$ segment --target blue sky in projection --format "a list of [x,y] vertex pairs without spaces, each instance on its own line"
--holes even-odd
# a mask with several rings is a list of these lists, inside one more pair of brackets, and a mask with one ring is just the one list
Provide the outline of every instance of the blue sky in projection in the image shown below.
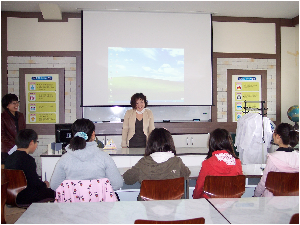
[[108,71],[109,77],[136,77],[158,79],[173,81],[177,81],[184,82],[184,49],[158,48],[130,48],[112,47],[108,47]]

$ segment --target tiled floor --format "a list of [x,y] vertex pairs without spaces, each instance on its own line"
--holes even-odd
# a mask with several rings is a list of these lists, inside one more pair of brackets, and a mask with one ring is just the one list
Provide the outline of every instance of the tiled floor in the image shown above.
[[27,209],[19,208],[15,207],[5,206],[5,219],[7,224],[14,224],[21,216],[26,210]]

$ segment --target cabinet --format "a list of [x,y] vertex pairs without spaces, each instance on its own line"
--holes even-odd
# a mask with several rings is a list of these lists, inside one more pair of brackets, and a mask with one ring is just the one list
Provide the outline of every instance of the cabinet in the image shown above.
[[172,135],[174,141],[175,147],[208,147],[208,142],[209,134],[184,134],[182,135]]
[[[172,135],[174,141],[175,147],[179,148],[184,147],[203,147],[207,148],[208,146],[208,144],[209,134],[181,134],[179,135]],[[105,136],[97,136],[98,139],[105,145],[112,139],[114,143],[115,143],[118,149],[121,148],[122,136],[123,135],[107,135]]]

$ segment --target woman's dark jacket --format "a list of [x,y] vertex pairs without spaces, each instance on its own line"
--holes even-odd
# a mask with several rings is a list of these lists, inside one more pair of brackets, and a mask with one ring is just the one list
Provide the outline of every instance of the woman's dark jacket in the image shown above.
[[[5,152],[7,153],[15,144],[15,139],[18,131],[26,128],[26,126],[25,119],[23,114],[19,112],[16,112],[16,116],[13,116],[8,110],[4,110],[4,111],[1,115],[1,152]],[[18,126],[15,125],[19,124],[18,125]]]

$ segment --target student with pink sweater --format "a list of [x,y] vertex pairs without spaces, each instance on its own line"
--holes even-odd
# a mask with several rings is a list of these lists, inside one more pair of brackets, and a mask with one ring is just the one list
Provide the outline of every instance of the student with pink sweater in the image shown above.
[[263,175],[261,179],[254,192],[254,197],[268,197],[274,195],[265,188],[265,184],[267,176],[270,171],[279,172],[287,172],[292,173],[299,172],[299,153],[292,148],[297,145],[299,140],[299,136],[298,131],[295,131],[291,125],[286,123],[281,123],[276,129],[273,134],[274,143],[279,145],[279,148],[273,153],[267,155],[267,159],[266,166],[264,170]]

